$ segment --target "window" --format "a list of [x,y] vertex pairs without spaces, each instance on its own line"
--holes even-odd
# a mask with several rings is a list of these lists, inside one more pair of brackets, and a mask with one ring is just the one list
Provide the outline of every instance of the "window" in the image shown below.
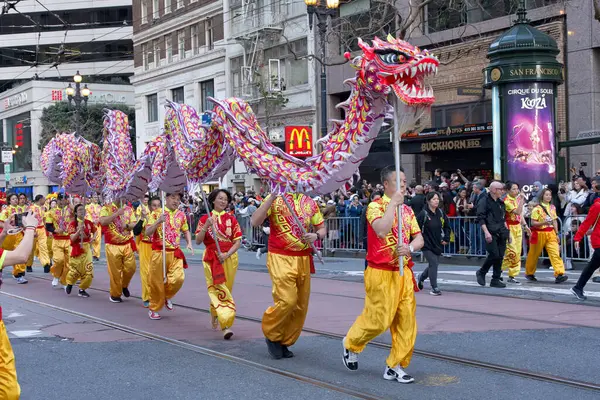
[[165,42],[167,61],[169,63],[171,63],[173,60],[172,41],[171,36],[170,34],[165,36]]
[[192,25],[191,28],[191,45],[193,54],[196,55],[199,53],[198,34],[198,26],[196,25]]
[[176,103],[183,104],[184,102],[184,87],[177,87],[179,88],[172,89],[171,92],[172,97],[172,101]]
[[[261,76],[265,77],[269,76],[271,80],[272,86],[279,87],[284,90],[290,87],[308,84],[308,61],[306,58],[298,59],[295,58],[307,55],[307,39],[300,39],[286,44],[267,49],[264,52],[265,65],[260,72]],[[279,60],[279,68],[273,68],[278,63],[267,60]],[[279,84],[272,81],[279,79]],[[271,70],[268,69],[271,64]]]
[[146,24],[148,22],[147,18],[148,12],[147,1],[149,0],[141,0],[141,22],[142,24]]
[[184,6],[184,1],[182,0],[177,0],[177,9],[183,8]]
[[171,0],[164,0],[164,13],[166,14],[171,12]]
[[158,121],[158,99],[157,94],[152,94],[154,95],[150,95],[146,96],[147,102],[147,122],[154,122]]
[[153,0],[152,19],[158,19],[159,17],[159,0]]
[[241,92],[242,82],[242,76],[241,72],[243,64],[243,56],[238,56],[240,57],[231,58],[230,63],[231,77],[231,81],[234,92],[234,96],[239,96]]
[[143,65],[144,71],[148,70],[149,69],[148,54],[148,48],[146,43],[145,43],[141,45],[142,56],[143,60]]
[[200,107],[201,113],[208,110],[212,110],[214,106],[213,102],[207,99],[209,97],[214,97],[214,80],[209,80],[200,83],[201,97],[201,102]]
[[158,38],[153,41],[153,50],[154,66],[155,68],[160,67],[160,46]]
[[491,100],[481,101],[443,106],[432,107],[432,123],[434,128],[439,128],[469,124],[487,123],[492,121],[492,109]]
[[205,25],[206,45],[208,49],[208,50],[212,50],[214,47],[213,22],[212,18],[208,18],[210,19],[207,19]]
[[185,34],[184,30],[180,30],[177,35],[178,43],[178,51],[179,59],[185,59]]

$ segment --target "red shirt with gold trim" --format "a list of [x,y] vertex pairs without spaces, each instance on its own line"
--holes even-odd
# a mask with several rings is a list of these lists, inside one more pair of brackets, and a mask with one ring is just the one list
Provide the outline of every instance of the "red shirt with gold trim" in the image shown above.
[[[219,212],[213,210],[211,215],[217,218],[216,228],[219,244],[226,243],[232,243],[242,238],[242,231],[235,217],[225,211]],[[215,240],[213,234],[213,228],[207,230],[207,233],[205,234],[203,243],[207,246],[215,244]],[[208,219],[208,215],[203,215],[200,219],[197,227],[196,234],[198,234]]]

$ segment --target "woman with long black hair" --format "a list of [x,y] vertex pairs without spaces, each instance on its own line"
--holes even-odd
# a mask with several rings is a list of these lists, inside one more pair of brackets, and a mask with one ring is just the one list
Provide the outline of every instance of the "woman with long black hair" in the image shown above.
[[422,291],[424,280],[429,278],[431,286],[430,294],[436,296],[442,295],[437,284],[437,278],[439,258],[443,251],[443,246],[449,243],[450,237],[450,224],[446,215],[439,207],[441,197],[439,193],[435,192],[429,192],[426,197],[426,205],[417,217],[417,221],[420,227],[424,239],[423,254],[429,263],[425,270],[419,275],[418,282],[418,286]]
[[220,324],[224,339],[229,340],[234,333],[230,329],[234,322],[236,311],[235,303],[231,294],[238,266],[238,257],[237,252],[241,245],[242,232],[238,223],[234,216],[227,212],[227,208],[232,200],[232,196],[227,190],[219,189],[212,192],[208,197],[208,203],[212,210],[210,215],[203,215],[200,220],[196,232],[196,244],[204,243],[206,247],[203,257],[203,262],[208,293],[211,303],[210,307],[212,327],[216,330]]

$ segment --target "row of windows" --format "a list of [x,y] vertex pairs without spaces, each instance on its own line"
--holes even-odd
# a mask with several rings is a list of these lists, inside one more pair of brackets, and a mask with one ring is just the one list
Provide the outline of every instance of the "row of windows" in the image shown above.
[[67,22],[69,30],[114,27],[121,26],[124,24],[131,25],[132,21],[132,6],[127,7],[116,7],[93,9],[68,10],[62,11],[29,13],[25,14],[17,13],[10,13],[2,15],[2,23],[0,23],[0,34],[15,34],[33,32],[64,31],[66,28],[62,21]]
[[[141,0],[141,23],[145,24],[152,20],[160,18],[161,1],[163,6],[163,15],[171,13],[173,4],[173,2],[176,10],[180,9],[184,7],[184,0],[175,0],[174,2],[171,0]],[[199,0],[189,0],[190,3],[193,3]]]
[[432,115],[432,119],[431,126],[437,128],[470,124],[486,123],[492,121],[492,103],[489,99],[475,102],[433,107],[431,111]]
[[[121,41],[101,42],[69,43],[64,46],[64,55],[61,55],[61,60],[80,63],[84,62],[112,60],[127,59],[133,59],[133,43],[129,40],[119,40]],[[0,55],[0,67],[20,66],[29,65],[36,62],[45,63],[56,60],[60,52],[59,44],[49,44],[47,45],[42,45],[36,50],[36,46],[10,47],[2,48]]]
[[[200,113],[212,109],[214,105],[212,101],[208,100],[209,97],[214,97],[214,80],[210,80],[199,82],[200,88],[200,101],[197,106]],[[147,122],[157,122],[159,117],[158,108],[158,94],[146,95]],[[184,87],[178,87],[170,90],[171,98],[173,102],[182,104],[185,103],[185,92]]]
[[[206,50],[210,50],[214,49],[214,42],[223,39],[222,29],[217,29],[216,23],[222,23],[222,14],[217,17],[208,18],[189,27],[190,31],[189,39],[186,36],[185,28],[178,30],[175,34],[169,33],[161,38],[150,41],[141,45],[142,57],[142,63],[144,70],[149,70],[152,65],[155,69],[160,66],[160,60],[164,58],[168,64],[174,62],[174,47],[176,45],[178,60],[183,60],[186,56],[186,47],[191,47],[192,55],[197,55]],[[161,52],[161,48],[165,48],[164,57]]]

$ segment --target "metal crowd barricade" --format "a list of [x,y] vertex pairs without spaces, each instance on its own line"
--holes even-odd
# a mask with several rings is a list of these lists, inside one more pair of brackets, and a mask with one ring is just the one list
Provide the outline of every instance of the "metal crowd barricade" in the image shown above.
[[486,255],[485,245],[486,245],[484,234],[480,226],[477,222],[477,217],[448,217],[450,224],[451,232],[450,242],[442,248],[444,257],[458,256],[477,257],[482,257]]

